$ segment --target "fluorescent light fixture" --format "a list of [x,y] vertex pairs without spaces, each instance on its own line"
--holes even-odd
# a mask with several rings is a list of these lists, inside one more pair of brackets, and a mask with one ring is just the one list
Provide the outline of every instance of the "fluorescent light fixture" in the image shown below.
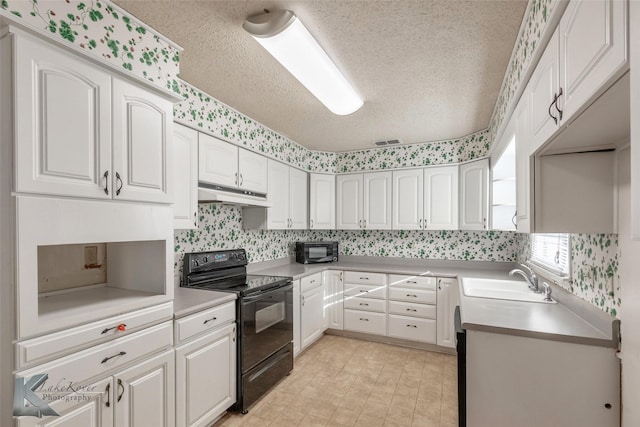
[[249,33],[296,78],[333,113],[339,115],[348,115],[358,110],[364,104],[362,100],[325,52],[293,12],[289,10],[280,10],[251,16],[244,21],[243,28]]

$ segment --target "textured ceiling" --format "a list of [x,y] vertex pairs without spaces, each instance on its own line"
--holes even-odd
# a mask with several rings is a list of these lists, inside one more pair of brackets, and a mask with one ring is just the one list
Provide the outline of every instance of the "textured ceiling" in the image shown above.
[[[343,151],[373,147],[373,141],[399,138],[404,143],[415,143],[460,137],[487,127],[526,6],[526,0],[425,1],[335,0],[264,1],[244,0],[172,1],[116,0],[118,5],[185,48],[181,56],[181,78],[248,116],[310,149],[328,151]],[[348,116],[333,115],[241,28],[246,16],[261,12],[265,8],[273,10],[283,8],[293,10],[327,52],[365,101],[363,108]]]

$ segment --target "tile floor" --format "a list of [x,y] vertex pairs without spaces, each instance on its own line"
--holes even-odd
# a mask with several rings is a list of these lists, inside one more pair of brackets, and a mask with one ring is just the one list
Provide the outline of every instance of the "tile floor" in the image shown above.
[[277,427],[298,426],[304,427],[327,426],[361,426],[365,427],[386,426],[457,427],[457,373],[455,356],[329,335],[326,335],[296,359],[294,371],[245,415],[227,414],[214,427],[257,426],[273,426]]

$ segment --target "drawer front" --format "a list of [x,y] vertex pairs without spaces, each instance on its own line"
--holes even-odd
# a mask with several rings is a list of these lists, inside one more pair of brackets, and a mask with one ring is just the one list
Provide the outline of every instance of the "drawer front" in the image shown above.
[[[173,318],[173,303],[170,302],[124,314],[44,336],[17,343],[16,347],[17,355],[17,364],[19,369],[48,361],[97,344],[117,337],[124,336],[141,329]],[[125,325],[119,329],[118,325]]]
[[317,273],[312,275],[304,277],[300,279],[301,283],[301,292],[304,293],[322,285],[322,273]]
[[344,329],[354,331],[373,334],[382,335],[386,335],[386,314],[345,309],[344,312]]
[[344,281],[346,283],[360,284],[379,285],[387,285],[387,275],[380,273],[372,273],[358,272],[346,271]]
[[392,337],[430,343],[436,343],[436,322],[435,320],[395,315],[389,314],[389,336]]
[[421,304],[407,302],[389,301],[389,313],[415,317],[419,317],[431,319],[436,319],[436,315],[437,313],[435,305]]
[[437,278],[433,277],[418,276],[404,275],[389,275],[389,286],[395,286],[405,288],[417,289],[432,290],[436,290],[437,282]]
[[425,290],[405,288],[391,288],[389,291],[389,299],[393,300],[411,302],[419,303],[424,304],[436,304],[437,298],[437,292],[434,290]]
[[152,354],[162,349],[171,347],[173,343],[173,321],[168,321],[158,325],[150,327],[138,332],[107,342],[36,367],[17,373],[15,377],[30,377],[36,374],[44,373],[48,374],[47,384],[86,384],[86,381],[108,373],[131,362]]
[[362,310],[369,311],[382,312],[386,312],[387,301],[380,299],[365,298],[359,297],[349,297],[344,299],[344,308],[349,309]]
[[343,285],[345,286],[344,293],[345,297],[352,296],[357,296],[365,298],[370,298],[387,299],[387,289],[386,285],[369,285],[349,284],[351,283]]
[[212,330],[230,322],[235,321],[236,315],[235,301],[231,301],[224,304],[210,308],[175,321],[175,329],[176,343],[179,344],[185,340],[206,331]]

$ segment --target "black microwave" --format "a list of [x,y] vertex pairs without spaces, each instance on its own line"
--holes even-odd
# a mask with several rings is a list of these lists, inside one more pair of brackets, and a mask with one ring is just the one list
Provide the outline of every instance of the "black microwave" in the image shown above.
[[338,241],[316,241],[314,242],[296,242],[296,262],[304,264],[318,263],[322,263],[338,261]]

